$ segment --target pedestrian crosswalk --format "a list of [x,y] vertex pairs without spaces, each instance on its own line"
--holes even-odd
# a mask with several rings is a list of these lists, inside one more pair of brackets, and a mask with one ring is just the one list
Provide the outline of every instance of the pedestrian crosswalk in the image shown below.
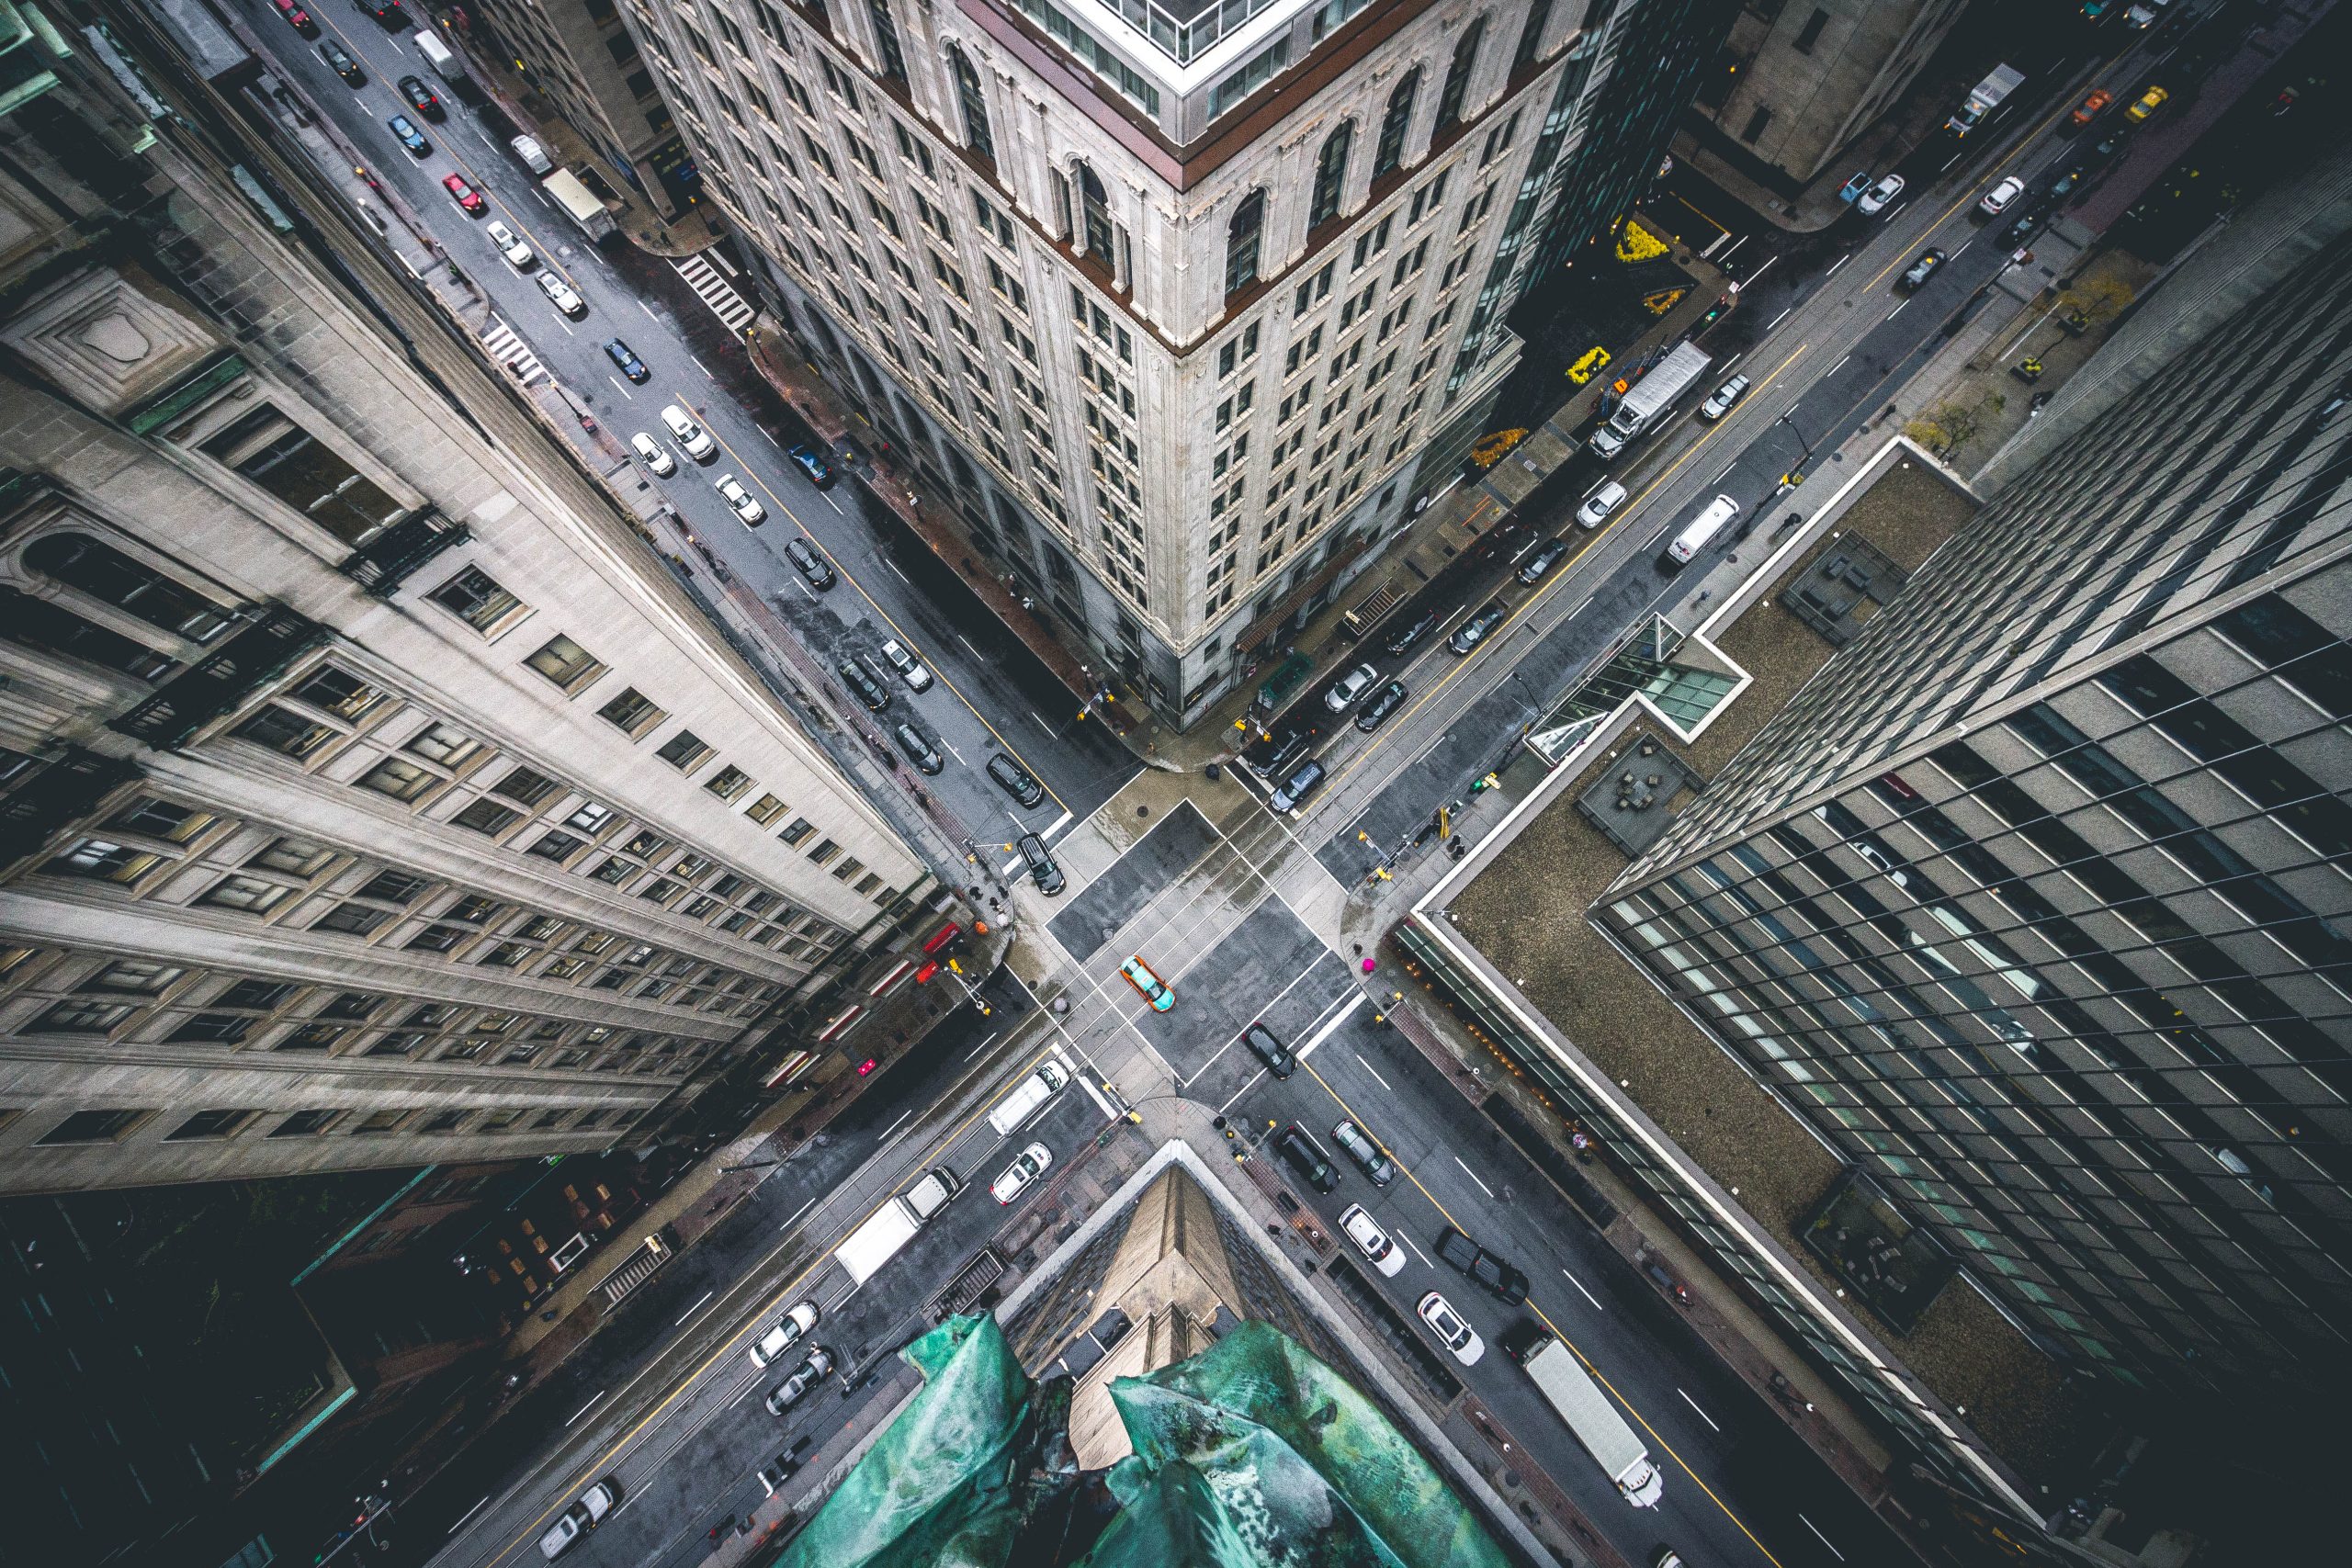
[[526,387],[530,387],[548,374],[521,337],[503,322],[492,318],[490,328],[483,336],[484,346],[494,361],[509,371]]
[[722,274],[699,254],[671,265],[729,330],[740,333],[752,321],[756,313]]

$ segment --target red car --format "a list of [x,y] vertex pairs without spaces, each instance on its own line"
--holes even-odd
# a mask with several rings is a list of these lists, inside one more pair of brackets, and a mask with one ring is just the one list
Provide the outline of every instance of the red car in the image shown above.
[[309,13],[293,0],[271,0],[283,18],[306,39],[319,37],[320,28]]
[[446,175],[442,183],[458,205],[469,215],[479,215],[486,209],[486,203],[481,193],[475,189],[460,175],[453,174]]

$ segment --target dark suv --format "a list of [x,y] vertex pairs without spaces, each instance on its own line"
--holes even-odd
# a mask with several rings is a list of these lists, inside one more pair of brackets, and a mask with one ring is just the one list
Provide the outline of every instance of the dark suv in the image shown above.
[[1035,807],[1044,798],[1044,790],[1038,780],[1018,762],[1003,753],[990,755],[986,766],[989,775],[1023,807]]
[[1514,1305],[1525,1303],[1530,1281],[1523,1272],[1481,1247],[1450,1225],[1439,1238],[1436,1249],[1440,1257],[1506,1303]]
[[1287,1079],[1295,1068],[1296,1057],[1280,1039],[1261,1022],[1253,1021],[1244,1032],[1243,1040],[1260,1058],[1276,1079]]
[[1295,1122],[1279,1135],[1276,1144],[1284,1159],[1318,1191],[1328,1193],[1336,1190],[1340,1174],[1322,1147]]
[[1017,848],[1027,872],[1041,893],[1047,897],[1059,896],[1066,885],[1064,875],[1046,849],[1042,839],[1034,832],[1021,835]]
[[854,660],[844,659],[838,662],[837,669],[848,690],[871,710],[878,712],[889,705],[889,693],[863,664]]

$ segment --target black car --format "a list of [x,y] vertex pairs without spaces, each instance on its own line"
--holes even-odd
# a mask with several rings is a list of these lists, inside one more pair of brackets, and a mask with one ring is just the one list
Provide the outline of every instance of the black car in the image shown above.
[[1029,832],[1019,839],[1017,848],[1028,874],[1041,893],[1048,897],[1059,896],[1066,885],[1065,878],[1039,836]]
[[1016,761],[1002,753],[990,755],[986,766],[987,773],[1023,807],[1035,807],[1045,799],[1045,793],[1041,783]]
[[447,111],[440,99],[418,76],[412,74],[398,78],[399,90],[409,104],[427,119],[437,123],[447,120]]
[[1473,1241],[1450,1224],[1438,1240],[1436,1251],[1443,1259],[1509,1304],[1524,1304],[1530,1282],[1524,1273]]
[[1925,284],[1946,261],[1946,254],[1941,248],[1930,247],[1924,250],[1900,278],[1900,287],[1906,292],[1915,291]]
[[828,561],[803,537],[796,536],[786,543],[785,553],[790,562],[813,589],[820,591],[830,589],[834,584],[835,575]]
[[367,73],[355,59],[334,39],[326,39],[320,42],[318,49],[322,57],[344,82],[354,86],[365,85],[368,80]]
[[1287,1079],[1295,1069],[1296,1058],[1287,1046],[1261,1022],[1253,1021],[1243,1032],[1243,1040],[1261,1059],[1276,1079]]
[[859,661],[845,659],[838,661],[837,670],[851,693],[861,700],[871,710],[879,712],[889,705],[889,692]]
[[1567,553],[1568,546],[1566,540],[1555,538],[1530,558],[1519,570],[1516,575],[1520,583],[1532,585],[1540,581]]
[[2053,201],[2064,199],[2075,190],[2083,179],[2085,171],[2080,167],[2067,169],[2048,187],[2047,199]]
[[1385,651],[1392,657],[1401,657],[1410,650],[1438,625],[1441,617],[1435,611],[1429,611],[1420,615],[1391,635],[1385,645]]
[[1306,1179],[1319,1191],[1328,1193],[1335,1190],[1340,1180],[1340,1172],[1318,1144],[1295,1122],[1277,1137],[1277,1146],[1283,1158]]
[[926,774],[938,774],[943,771],[944,762],[937,750],[921,730],[910,723],[901,722],[896,726],[894,733],[900,750],[920,771]]
[[822,456],[810,447],[803,446],[791,448],[788,456],[802,470],[815,487],[821,490],[830,488],[834,481],[833,470]]
[[650,370],[623,340],[616,337],[605,342],[603,346],[607,356],[631,383],[641,384],[650,379]]
[[421,157],[430,154],[433,149],[430,142],[405,115],[395,114],[388,118],[388,126],[407,151],[414,156]]
[[1361,706],[1354,719],[1355,726],[1361,732],[1369,734],[1374,731],[1401,707],[1408,694],[1406,685],[1401,680],[1392,679],[1375,691]]
[[1458,627],[1448,639],[1448,647],[1456,656],[1466,656],[1503,622],[1506,614],[1498,603],[1489,602]]
[[1244,750],[1244,760],[1252,772],[1261,778],[1271,778],[1282,773],[1306,754],[1315,739],[1316,731],[1310,727],[1302,727],[1281,733],[1271,739],[1254,743]]
[[2002,233],[2000,243],[2012,249],[2026,243],[2041,226],[2042,220],[2039,213],[2029,211],[2017,217]]
[[1327,770],[1319,761],[1310,759],[1299,766],[1270,798],[1270,806],[1276,812],[1286,813],[1298,808],[1327,781]]

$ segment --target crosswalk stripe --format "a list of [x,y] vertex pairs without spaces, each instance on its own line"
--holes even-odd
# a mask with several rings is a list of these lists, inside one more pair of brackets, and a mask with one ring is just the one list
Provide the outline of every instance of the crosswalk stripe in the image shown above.
[[545,374],[544,368],[521,337],[504,323],[494,319],[481,340],[492,359],[511,371],[524,386],[529,386]]
[[673,261],[672,265],[729,330],[740,332],[754,319],[756,312],[727,280],[699,254],[682,261]]

